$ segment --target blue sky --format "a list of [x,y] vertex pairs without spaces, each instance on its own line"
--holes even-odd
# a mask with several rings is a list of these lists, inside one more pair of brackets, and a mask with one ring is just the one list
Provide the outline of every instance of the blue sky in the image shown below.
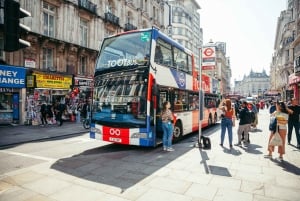
[[244,75],[248,75],[250,73],[251,69],[256,72],[262,72],[263,68],[269,74],[272,57],[274,50],[274,43],[277,24],[277,20],[280,15],[281,11],[285,10],[287,5],[286,0],[197,0],[201,8],[200,13],[200,25],[203,29],[203,36],[204,44],[208,43],[211,38],[215,42],[226,42],[227,50],[227,55],[230,59],[232,72],[232,78],[231,82],[233,83],[234,79],[241,80]]

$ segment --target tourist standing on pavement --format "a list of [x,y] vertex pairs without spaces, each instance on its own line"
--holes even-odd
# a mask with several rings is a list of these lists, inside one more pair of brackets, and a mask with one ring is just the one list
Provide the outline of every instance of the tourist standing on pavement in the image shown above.
[[[287,126],[289,114],[293,112],[288,108],[287,107],[283,101],[281,101],[276,103],[276,111],[273,113],[271,115],[276,117],[277,121],[278,131],[280,136],[281,136],[283,144],[281,145],[283,146],[278,146],[279,159],[282,161],[283,159],[283,154],[285,154],[285,145],[287,130]],[[272,153],[274,152],[274,146],[272,145],[268,145],[268,153],[267,157],[272,157]],[[273,132],[271,132],[269,138],[269,142],[275,133]]]
[[297,141],[297,148],[300,149],[300,141],[299,124],[300,107],[297,103],[297,100],[294,98],[293,98],[290,105],[287,107],[293,111],[290,115],[289,113],[288,124],[288,135],[287,140],[288,138],[288,144],[291,144],[291,141],[293,128],[295,128],[296,137]]
[[235,112],[233,106],[232,108],[232,103],[230,99],[226,99],[220,104],[222,105],[218,108],[221,109],[223,112],[223,116],[221,120],[221,141],[220,146],[224,147],[223,146],[225,136],[226,128],[228,133],[229,145],[231,149],[232,147],[232,133],[233,121],[235,121]]
[[66,105],[64,103],[60,102],[61,103],[57,103],[55,108],[56,114],[56,121],[59,122],[59,126],[62,126],[63,122],[62,114],[63,116],[63,114],[66,109]]
[[47,124],[47,106],[45,101],[43,101],[41,105],[40,111],[41,113],[41,118],[42,126],[48,125]]
[[163,150],[166,151],[174,151],[174,149],[172,147],[173,128],[173,121],[172,123],[173,117],[171,109],[170,111],[170,106],[171,106],[169,101],[167,101],[163,103],[163,106],[161,114],[162,123],[163,135]]
[[251,128],[251,118],[247,105],[249,104],[245,101],[241,104],[242,107],[239,112],[240,122],[239,120],[238,133],[238,143],[235,145],[239,146],[243,145],[241,143],[242,135],[244,132],[244,145],[247,146],[248,146],[249,142],[249,132]]

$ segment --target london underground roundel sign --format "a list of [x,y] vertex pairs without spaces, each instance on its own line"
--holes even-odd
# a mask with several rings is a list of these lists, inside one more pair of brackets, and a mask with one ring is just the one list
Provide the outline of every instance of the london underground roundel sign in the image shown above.
[[214,50],[211,48],[206,48],[204,51],[205,56],[209,56],[208,57],[213,55],[214,54]]

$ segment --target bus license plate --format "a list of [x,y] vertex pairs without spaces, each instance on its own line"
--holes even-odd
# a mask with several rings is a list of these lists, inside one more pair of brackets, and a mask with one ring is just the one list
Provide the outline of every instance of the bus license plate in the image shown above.
[[121,143],[123,141],[119,138],[115,138],[111,137],[110,136],[109,141]]

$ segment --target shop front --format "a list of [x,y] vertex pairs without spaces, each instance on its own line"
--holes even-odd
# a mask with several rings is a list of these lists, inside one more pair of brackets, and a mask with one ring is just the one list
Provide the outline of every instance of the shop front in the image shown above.
[[300,87],[300,76],[295,75],[295,73],[294,73],[289,76],[289,91],[288,89],[290,96],[291,97],[295,97],[297,100],[299,105],[300,99],[299,89]]
[[53,108],[55,103],[60,102],[67,104],[69,103],[69,94],[71,90],[73,76],[71,75],[49,74],[42,72],[33,72],[31,75],[27,76],[27,100],[26,98],[27,123],[30,124],[30,123],[39,124],[40,118],[40,112],[39,114],[41,104],[44,103],[50,108]]
[[25,86],[26,69],[21,67],[12,66],[4,65],[0,65],[0,124],[9,124],[14,123],[18,124],[22,118],[22,104],[22,92],[25,91]]

